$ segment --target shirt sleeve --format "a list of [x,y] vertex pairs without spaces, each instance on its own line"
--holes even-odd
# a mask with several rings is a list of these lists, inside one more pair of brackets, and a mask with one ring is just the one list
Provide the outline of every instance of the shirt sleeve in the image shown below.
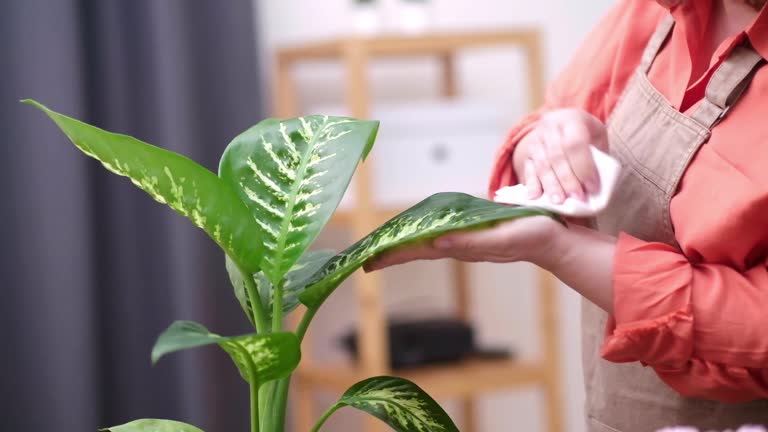
[[606,330],[606,337],[601,354],[607,360],[617,362],[639,361],[654,368],[659,377],[684,396],[738,402],[768,397],[768,339],[764,336],[768,325],[768,314],[762,305],[768,304],[768,270],[765,261],[751,268],[740,270],[721,264],[692,263],[680,252],[666,244],[645,242],[622,233],[618,239],[614,267],[614,313]]
[[587,36],[566,66],[548,87],[543,105],[517,122],[510,130],[505,141],[496,153],[489,185],[489,196],[493,196],[496,189],[518,183],[511,161],[512,154],[517,143],[534,128],[536,123],[545,111],[561,108],[580,108],[605,121],[638,63],[647,40],[664,12],[664,8],[644,0],[622,0],[612,7]]

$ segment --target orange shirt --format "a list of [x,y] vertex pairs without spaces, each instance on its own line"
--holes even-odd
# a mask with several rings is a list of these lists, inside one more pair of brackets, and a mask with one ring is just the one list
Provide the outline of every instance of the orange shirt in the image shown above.
[[[671,201],[671,217],[681,252],[662,243],[646,242],[622,233],[617,240],[613,279],[614,312],[602,350],[602,357],[617,362],[639,361],[652,367],[667,384],[685,396],[735,402],[768,397],[768,66],[760,67],[746,92],[721,123],[714,128],[710,140],[702,146],[682,178],[678,192]],[[594,29],[562,73],[549,87],[545,105],[516,124],[498,155],[489,188],[491,193],[502,186],[517,183],[510,161],[514,146],[534,125],[541,112],[554,108],[579,107],[606,121],[640,59],[642,51],[661,18],[669,12],[651,0],[623,0],[612,9]],[[710,75],[735,45],[747,38],[763,58],[768,58],[768,6],[764,7],[750,26],[722,43],[710,60],[704,58],[698,43],[707,26],[713,7],[711,0],[696,0],[671,10],[677,25],[649,72],[650,80],[672,105],[685,111],[701,98]],[[692,65],[705,63],[699,76],[693,76]]]

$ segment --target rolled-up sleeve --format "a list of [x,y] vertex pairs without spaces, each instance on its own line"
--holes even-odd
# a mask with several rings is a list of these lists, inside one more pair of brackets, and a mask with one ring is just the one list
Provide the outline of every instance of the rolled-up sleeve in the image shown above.
[[768,302],[768,271],[764,263],[743,271],[719,264],[694,264],[673,247],[661,243],[645,242],[622,233],[618,238],[614,264],[614,313],[608,325],[602,355],[606,360],[617,362],[641,362],[652,367],[669,386],[685,396],[736,402],[768,397],[768,339],[765,335],[768,328],[768,314],[764,307]]

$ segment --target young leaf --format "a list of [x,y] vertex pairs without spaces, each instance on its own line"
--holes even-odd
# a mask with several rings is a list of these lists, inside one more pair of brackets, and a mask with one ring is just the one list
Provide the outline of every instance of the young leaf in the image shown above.
[[202,325],[191,321],[176,321],[159,336],[152,351],[152,363],[156,362],[165,355],[174,352],[191,348],[216,344],[228,353],[246,381],[261,384],[269,381],[286,377],[293,371],[300,361],[300,352],[299,341],[294,334],[285,332],[260,335],[255,334],[240,336],[224,337],[211,333]]
[[380,419],[398,432],[458,432],[458,429],[446,412],[425,392],[415,384],[402,378],[383,376],[366,379],[356,384],[346,391],[334,408],[345,406],[350,406],[368,413]]
[[[225,258],[225,266],[229,276],[234,292],[235,296],[249,320],[253,324],[255,324],[256,319],[254,315],[251,302],[246,284],[239,269],[233,260],[227,255]],[[256,283],[260,283],[255,278]]]
[[[309,251],[304,254],[291,269],[285,277],[286,284],[283,293],[283,311],[284,315],[294,310],[300,303],[299,296],[305,289],[311,277],[318,271],[335,255],[335,251],[331,250],[319,250],[315,251]],[[262,296],[270,299],[269,303],[271,312],[271,285],[262,285],[268,287],[269,291],[260,289]]]
[[[321,267],[335,255],[335,251],[329,250],[307,251],[294,265],[285,276],[285,286],[283,292],[283,299],[282,308],[284,316],[293,311],[300,303],[298,299],[299,294],[303,291],[310,277],[314,275]],[[229,257],[226,258],[226,267],[234,290],[235,296],[249,319],[253,322],[253,312],[246,286],[239,271]],[[271,320],[273,287],[270,281],[260,271],[253,276],[267,319]]]
[[148,144],[126,135],[111,133],[55,112],[35,101],[27,100],[23,102],[33,105],[48,115],[80,150],[87,155],[100,161],[105,168],[116,174],[129,177],[132,182],[159,202],[167,205],[205,231],[225,252],[250,271],[257,272],[263,248],[257,226],[249,210],[230,186],[213,173],[186,157]]
[[231,184],[255,215],[266,250],[261,263],[261,270],[273,284],[277,284],[314,240],[340,201],[359,161],[370,151],[378,129],[378,122],[326,116],[310,116],[288,120],[269,119],[259,123],[234,139],[222,155],[219,171],[220,177]]
[[203,432],[202,430],[194,426],[184,423],[170,420],[152,419],[140,419],[121,425],[100,429],[100,431],[121,432]]
[[309,285],[299,297],[301,302],[311,308],[316,308],[330,295],[337,286],[370,258],[389,249],[412,242],[433,238],[450,231],[482,227],[501,221],[521,217],[538,215],[555,216],[549,212],[538,208],[514,207],[496,203],[461,193],[438,193],[426,199],[390,220],[367,236],[333,258],[309,280]]

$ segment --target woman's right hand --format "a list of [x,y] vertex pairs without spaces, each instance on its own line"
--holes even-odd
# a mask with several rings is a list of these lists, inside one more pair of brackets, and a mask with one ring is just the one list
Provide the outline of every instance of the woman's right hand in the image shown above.
[[597,192],[600,187],[598,172],[589,146],[594,146],[601,150],[606,151],[608,147],[605,125],[598,119],[585,111],[577,109],[560,109],[545,113],[539,120],[534,129],[519,142],[514,151],[512,161],[519,180],[526,184],[530,198],[535,199],[545,194],[554,204],[560,204],[568,197],[584,200],[587,194]]

